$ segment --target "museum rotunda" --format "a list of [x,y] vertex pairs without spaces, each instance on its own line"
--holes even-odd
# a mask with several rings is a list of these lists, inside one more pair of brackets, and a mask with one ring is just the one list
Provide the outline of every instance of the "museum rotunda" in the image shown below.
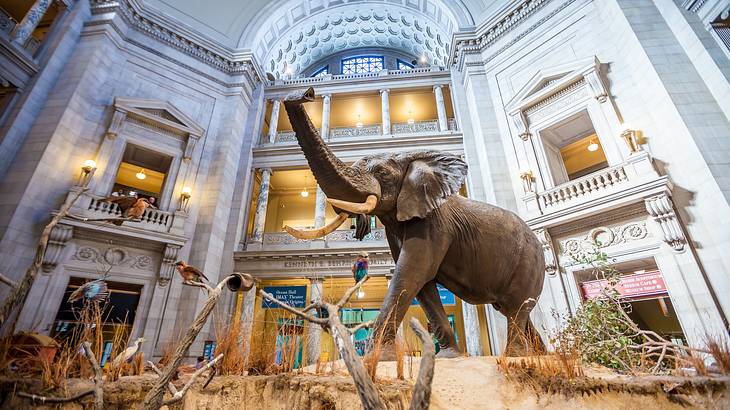
[[[339,218],[314,176],[300,147],[283,101],[289,94],[312,87],[315,97],[303,106],[325,143],[347,165],[366,155],[400,153],[417,149],[446,151],[465,160],[469,170],[459,195],[500,206],[519,215],[539,239],[546,263],[542,294],[531,316],[544,340],[585,301],[595,297],[602,280],[591,275],[591,256],[601,252],[621,274],[619,288],[637,324],[680,344],[698,343],[708,334],[727,337],[730,305],[730,3],[722,0],[358,0],[0,0],[0,273],[18,281],[32,263],[44,225],[67,204],[58,224],[53,228],[38,273],[18,317],[17,328],[56,337],[78,325],[67,295],[103,273],[114,307],[104,322],[109,335],[120,329],[132,340],[144,336],[144,355],[157,358],[184,331],[206,299],[203,291],[183,284],[174,265],[181,259],[203,271],[213,284],[235,271],[256,276],[257,286],[299,308],[319,299],[338,299],[353,283],[353,261],[366,251],[371,278],[340,313],[346,326],[357,326],[377,317],[396,267],[382,221],[372,215],[364,222],[352,218],[321,238],[299,239],[285,229],[321,229]],[[290,317],[253,291],[228,292],[190,349],[189,357],[213,355],[219,326],[239,319],[250,337],[275,338],[278,349],[293,338],[297,366],[337,357],[334,341],[321,328]],[[471,305],[440,284],[438,293],[461,350],[472,355],[497,355],[505,350],[507,321],[492,305]],[[140,217],[117,225],[103,220],[124,215],[117,197],[145,198],[146,208]],[[371,332],[364,327],[352,336],[360,354]],[[405,315],[427,321],[419,302],[414,299]],[[362,240],[356,239],[359,223],[369,227]],[[0,297],[6,298],[11,289],[0,286]]]

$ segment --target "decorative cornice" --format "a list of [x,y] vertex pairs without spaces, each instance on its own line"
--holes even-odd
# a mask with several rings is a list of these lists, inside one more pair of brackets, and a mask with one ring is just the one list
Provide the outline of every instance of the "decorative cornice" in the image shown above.
[[263,77],[251,53],[243,53],[239,56],[231,50],[218,51],[204,45],[199,41],[187,37],[165,26],[165,23],[143,15],[134,2],[127,0],[112,1],[108,0],[92,0],[91,9],[92,14],[96,15],[119,12],[126,23],[143,33],[203,62],[208,65],[230,75],[244,75],[251,84],[255,86],[262,81]]

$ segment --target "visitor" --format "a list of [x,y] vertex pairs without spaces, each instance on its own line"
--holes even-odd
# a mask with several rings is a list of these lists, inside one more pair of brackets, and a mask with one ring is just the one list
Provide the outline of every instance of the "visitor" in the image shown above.
[[125,196],[124,194],[124,190],[120,188],[116,191],[112,192],[111,196],[114,197],[118,197]]
[[368,271],[369,256],[367,252],[362,251],[359,252],[356,260],[353,264],[352,269],[353,276],[356,283],[363,279],[367,275]]
[[156,198],[152,196],[151,195],[148,199],[149,208],[155,209],[159,209],[158,208],[156,205]]
[[202,356],[198,356],[197,359],[196,366],[195,364],[195,369],[197,370],[201,368],[205,365],[205,358]]

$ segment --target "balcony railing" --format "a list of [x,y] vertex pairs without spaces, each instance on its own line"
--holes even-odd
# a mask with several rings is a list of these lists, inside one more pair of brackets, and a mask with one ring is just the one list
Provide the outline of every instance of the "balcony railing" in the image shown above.
[[[167,212],[155,209],[147,208],[140,219],[140,221],[130,222],[139,224],[143,227],[154,230],[162,230],[166,232],[172,227],[172,223],[174,216],[171,212]],[[116,203],[108,202],[101,198],[92,198],[87,209],[95,214],[102,215],[101,218],[110,217],[110,218],[123,217],[123,212]]]
[[[362,127],[338,127],[330,129],[329,140],[335,140],[356,138],[363,137],[382,137],[382,124],[369,124]],[[404,123],[396,123],[392,124],[392,135],[425,134],[439,133],[438,120],[427,120],[423,121],[417,121],[412,124]],[[281,131],[276,134],[274,145],[295,144],[297,140],[294,131]],[[448,128],[450,132],[458,131],[457,121],[451,117],[448,121]],[[268,144],[268,136],[262,136],[263,144]]]
[[656,184],[662,184],[665,177],[659,176],[651,161],[651,157],[645,152],[639,152],[629,156],[624,163],[600,170],[580,178],[565,183],[542,192],[530,193],[524,198],[529,219],[558,212],[572,212],[586,207],[609,202],[625,197],[630,197],[636,192],[653,188]]
[[378,72],[357,73],[349,74],[327,75],[316,77],[311,77],[288,79],[280,79],[273,82],[274,85],[305,85],[314,84],[331,81],[344,80],[349,80],[365,78],[372,78],[389,76],[390,77],[403,77],[421,73],[440,72],[447,70],[442,67],[417,67],[417,68],[402,70],[382,70]]
[[[288,246],[300,244],[309,244],[312,240],[306,240],[298,239],[285,232],[263,233],[263,246]],[[360,242],[354,238],[355,230],[336,230],[323,238],[326,246],[338,243],[344,244],[358,242]],[[372,242],[385,241],[385,233],[384,229],[380,228],[372,231],[362,240],[366,242]]]
[[15,27],[17,23],[4,9],[0,8],[0,34],[7,36],[9,36]]

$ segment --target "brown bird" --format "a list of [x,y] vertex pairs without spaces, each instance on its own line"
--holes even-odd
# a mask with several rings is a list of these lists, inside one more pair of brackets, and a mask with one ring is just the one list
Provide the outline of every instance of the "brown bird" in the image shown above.
[[[105,199],[105,201],[117,204],[122,212],[123,218],[140,219],[146,210],[150,205],[146,198],[139,198],[131,196],[124,196],[120,197],[109,197]],[[113,224],[120,226],[125,221],[112,221]]]
[[175,264],[177,270],[181,275],[185,281],[193,282],[201,282],[201,277],[207,281],[210,281],[200,270],[192,266],[187,264],[183,261],[179,261]]

